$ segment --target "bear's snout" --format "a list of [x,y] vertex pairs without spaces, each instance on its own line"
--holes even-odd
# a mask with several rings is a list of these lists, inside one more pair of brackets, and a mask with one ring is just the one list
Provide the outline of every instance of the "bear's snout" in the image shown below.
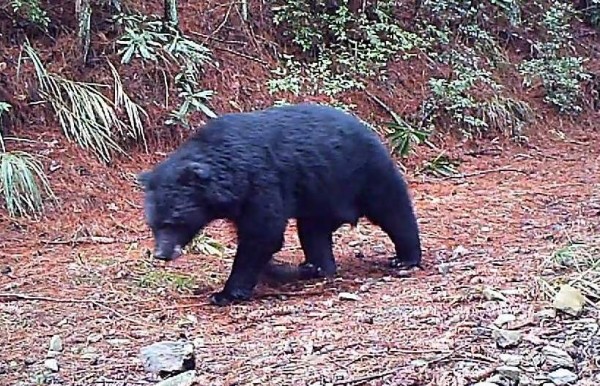
[[170,261],[176,259],[182,255],[182,250],[181,246],[178,245],[173,248],[165,248],[160,246],[156,248],[153,254],[155,259],[166,261]]

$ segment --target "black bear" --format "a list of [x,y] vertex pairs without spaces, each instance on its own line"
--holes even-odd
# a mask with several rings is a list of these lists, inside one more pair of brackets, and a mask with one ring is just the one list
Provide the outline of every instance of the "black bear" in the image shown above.
[[202,228],[214,219],[228,219],[237,227],[238,243],[231,272],[223,290],[211,296],[211,303],[218,305],[249,299],[261,275],[267,271],[273,255],[282,248],[288,219],[296,218],[299,238],[305,256],[304,271],[308,275],[331,277],[336,274],[336,264],[332,250],[332,233],[343,224],[355,225],[363,216],[386,232],[395,245],[395,256],[392,260],[392,266],[421,267],[421,246],[418,226],[406,183],[379,137],[357,118],[333,107],[304,103],[245,113],[230,113],[211,120],[152,170],[142,172],[137,176],[145,191],[144,206],[145,218],[153,233],[155,244],[154,258],[170,261],[181,254],[181,249],[189,243]]

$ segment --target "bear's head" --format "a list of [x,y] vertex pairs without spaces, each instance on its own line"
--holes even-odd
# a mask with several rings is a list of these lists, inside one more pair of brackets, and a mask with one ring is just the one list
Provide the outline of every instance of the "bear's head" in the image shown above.
[[210,176],[210,166],[204,163],[192,161],[181,165],[168,162],[159,165],[152,170],[139,173],[137,177],[144,190],[144,212],[146,222],[152,231],[155,245],[154,254],[155,258],[168,261],[177,258],[182,254],[182,250],[210,220],[208,209],[203,203],[203,188]]

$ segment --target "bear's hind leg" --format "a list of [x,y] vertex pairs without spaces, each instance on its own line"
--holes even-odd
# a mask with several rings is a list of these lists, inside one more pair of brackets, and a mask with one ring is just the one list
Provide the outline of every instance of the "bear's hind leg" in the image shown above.
[[323,222],[322,219],[297,218],[298,235],[305,257],[305,262],[300,265],[300,268],[303,272],[303,278],[326,277],[334,277],[337,271],[337,268],[332,249],[333,245],[332,236],[335,227]]

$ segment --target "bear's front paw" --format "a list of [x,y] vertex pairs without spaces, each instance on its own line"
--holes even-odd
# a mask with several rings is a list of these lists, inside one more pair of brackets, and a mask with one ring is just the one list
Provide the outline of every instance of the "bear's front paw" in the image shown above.
[[211,295],[209,300],[211,304],[218,306],[226,306],[230,304],[249,300],[251,295],[244,291],[230,291],[222,290],[224,291],[217,292]]

